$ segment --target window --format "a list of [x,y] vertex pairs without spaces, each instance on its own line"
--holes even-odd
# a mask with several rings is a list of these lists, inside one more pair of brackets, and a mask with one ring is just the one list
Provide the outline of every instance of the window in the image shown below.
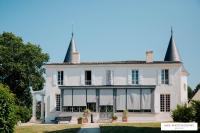
[[132,84],[139,84],[139,71],[137,70],[132,70]]
[[60,94],[56,94],[56,111],[60,111]]
[[160,112],[170,112],[170,94],[161,94],[160,97]]
[[161,73],[161,83],[164,84],[169,84],[169,70],[167,69],[163,69]]
[[106,73],[106,84],[108,85],[112,85],[112,71],[111,70],[107,70]]
[[58,81],[58,85],[63,85],[63,76],[64,72],[62,71],[58,71],[58,77],[57,75],[58,80],[56,81]]
[[86,108],[86,106],[73,106],[73,112],[84,112],[84,111]]
[[96,112],[96,103],[87,103],[87,108],[92,112]]
[[64,106],[62,107],[63,111],[64,112],[72,112],[72,106]]
[[92,76],[91,75],[91,71],[85,71],[85,85],[91,85],[91,80]]

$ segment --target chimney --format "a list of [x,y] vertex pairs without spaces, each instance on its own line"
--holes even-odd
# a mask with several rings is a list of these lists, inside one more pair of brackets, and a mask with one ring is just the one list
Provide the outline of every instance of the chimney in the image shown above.
[[153,51],[146,51],[146,63],[152,63],[153,61]]

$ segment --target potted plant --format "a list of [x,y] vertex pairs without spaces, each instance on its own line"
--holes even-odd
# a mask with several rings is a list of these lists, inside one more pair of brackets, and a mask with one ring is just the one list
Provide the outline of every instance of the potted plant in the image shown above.
[[83,117],[80,117],[77,119],[78,123],[79,124],[83,124]]
[[118,118],[116,115],[115,116],[113,112],[112,118],[112,122],[115,122]]
[[85,111],[84,109],[83,118],[83,123],[88,123],[88,117],[90,113],[90,111],[91,110],[87,109]]
[[127,122],[128,120],[128,111],[126,110],[124,110],[122,116],[122,122]]

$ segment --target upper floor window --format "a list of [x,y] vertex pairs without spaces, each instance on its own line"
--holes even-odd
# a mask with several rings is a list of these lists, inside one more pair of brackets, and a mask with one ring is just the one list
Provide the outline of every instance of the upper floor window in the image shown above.
[[137,70],[132,70],[132,84],[139,84],[139,71]]
[[92,76],[90,75],[92,74],[90,70],[86,70],[88,71],[85,71],[85,85],[91,85]]
[[169,84],[169,70],[167,69],[163,69],[161,73],[161,83],[164,84]]
[[112,71],[111,70],[107,70],[106,73],[106,83],[107,85],[111,85],[112,83]]
[[58,71],[58,77],[57,75],[58,80],[57,78],[58,84],[59,85],[63,85],[63,81],[64,77],[63,79],[64,73],[63,71]]

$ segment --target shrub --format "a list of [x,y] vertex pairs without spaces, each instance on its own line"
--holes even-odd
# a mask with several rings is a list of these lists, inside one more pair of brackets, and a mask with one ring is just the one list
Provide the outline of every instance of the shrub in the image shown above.
[[17,120],[23,122],[23,123],[29,121],[31,117],[31,109],[25,106],[20,106],[16,105],[15,109],[16,107],[16,114]]
[[112,120],[117,120],[118,118],[113,112],[112,115]]
[[185,105],[177,105],[177,108],[176,109],[172,111],[172,117],[175,122],[188,122],[193,121],[194,116],[193,109],[192,107],[187,107],[186,103]]
[[194,112],[194,120],[198,123],[200,123],[200,101],[192,101],[192,105]]
[[16,122],[15,111],[15,99],[14,94],[10,92],[10,90],[7,86],[0,84],[0,131],[6,133],[10,133],[14,131],[14,127],[17,121]]

